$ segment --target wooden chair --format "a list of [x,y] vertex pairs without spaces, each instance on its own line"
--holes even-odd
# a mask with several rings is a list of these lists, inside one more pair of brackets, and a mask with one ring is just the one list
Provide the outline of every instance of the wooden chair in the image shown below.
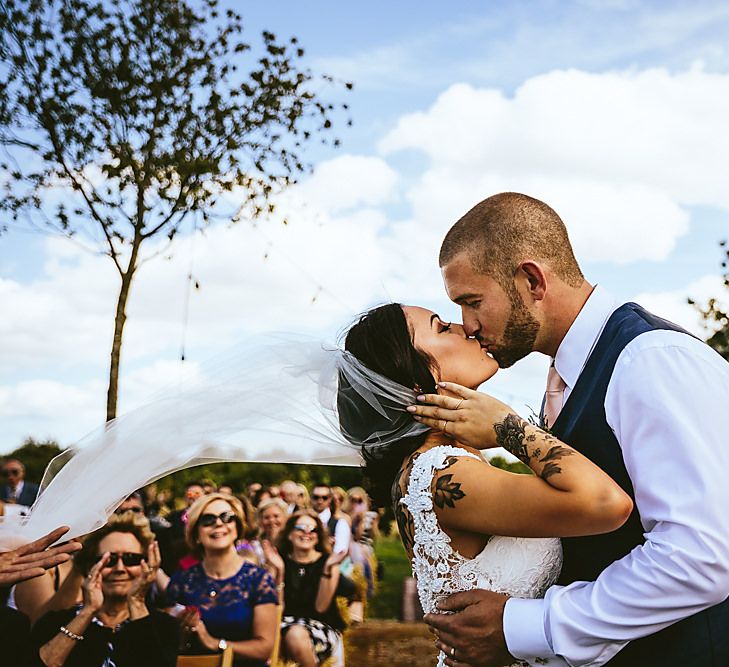
[[208,655],[181,655],[177,657],[176,667],[232,667],[233,663],[233,647],[229,647],[220,654]]
[[276,667],[279,665],[279,661],[281,638],[281,624],[284,608],[283,604],[277,605],[276,618],[276,630],[272,655],[269,663],[271,667]]

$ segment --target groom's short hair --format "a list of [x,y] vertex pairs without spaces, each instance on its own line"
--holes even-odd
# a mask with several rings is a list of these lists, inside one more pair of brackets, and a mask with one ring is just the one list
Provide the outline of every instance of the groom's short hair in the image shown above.
[[475,272],[491,276],[508,291],[513,285],[514,274],[519,263],[528,259],[545,262],[561,280],[573,287],[580,287],[584,278],[573,252],[564,223],[554,210],[543,202],[523,194],[508,192],[492,196],[477,204],[452,226],[442,243],[438,262],[442,268],[462,252],[467,253]]

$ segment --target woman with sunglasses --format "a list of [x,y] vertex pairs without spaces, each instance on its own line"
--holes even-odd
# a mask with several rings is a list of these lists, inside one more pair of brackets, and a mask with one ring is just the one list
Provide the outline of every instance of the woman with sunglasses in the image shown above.
[[351,596],[355,591],[354,583],[339,574],[339,566],[346,556],[346,552],[332,553],[327,534],[316,512],[309,510],[301,510],[290,516],[279,537],[277,550],[268,542],[263,542],[268,564],[283,574],[284,588],[284,609],[281,629],[283,649],[287,657],[301,667],[315,667],[328,658],[339,641],[345,625],[337,609],[336,596]]
[[276,607],[278,600],[275,582],[268,572],[248,561],[236,551],[236,542],[244,537],[246,528],[242,506],[238,498],[220,493],[211,493],[196,500],[189,509],[185,535],[188,546],[200,562],[187,570],[179,571],[173,575],[167,588],[167,599],[170,606],[182,605],[186,608],[180,617],[188,642],[184,652],[196,654],[220,652],[230,646],[234,652],[234,664],[238,667],[265,667],[272,653],[276,628]]
[[147,607],[146,594],[155,579],[160,560],[159,549],[146,519],[128,514],[112,516],[107,525],[89,536],[75,559],[79,567],[86,574],[82,586],[83,601],[79,606],[60,611],[50,611],[39,619],[32,631],[33,657],[32,664],[41,667],[106,667],[112,664],[116,667],[175,667],[179,633],[178,622],[166,614]]

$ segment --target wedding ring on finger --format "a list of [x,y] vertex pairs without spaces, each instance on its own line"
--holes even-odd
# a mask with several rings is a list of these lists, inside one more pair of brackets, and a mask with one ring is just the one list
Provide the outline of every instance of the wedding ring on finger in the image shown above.
[[443,433],[447,433],[446,429],[447,429],[448,422],[444,419],[442,429],[441,429]]
[[455,647],[451,647],[450,652],[450,658],[453,660],[457,659],[456,658],[456,649]]

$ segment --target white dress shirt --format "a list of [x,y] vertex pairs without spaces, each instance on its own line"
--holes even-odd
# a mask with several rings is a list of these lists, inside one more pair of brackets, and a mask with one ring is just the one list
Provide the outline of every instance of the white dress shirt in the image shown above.
[[[351,530],[349,525],[345,519],[338,519],[335,525],[334,543],[333,550],[336,553],[348,552],[349,550],[351,538]],[[322,523],[326,527],[331,517],[331,508],[327,508],[318,515]]]
[[[729,404],[729,364],[704,343],[679,332],[659,330],[641,334],[628,344],[618,358],[605,397],[606,418],[619,443],[635,493],[635,500],[647,541],[605,569],[595,581],[550,587],[543,600],[509,599],[504,610],[504,634],[511,654],[534,665],[600,666],[609,660],[631,640],[650,635],[680,620],[723,601],[729,593],[729,448],[727,444],[725,410]],[[620,305],[605,291],[596,287],[559,347],[554,364],[566,384],[566,401],[610,315]]]

